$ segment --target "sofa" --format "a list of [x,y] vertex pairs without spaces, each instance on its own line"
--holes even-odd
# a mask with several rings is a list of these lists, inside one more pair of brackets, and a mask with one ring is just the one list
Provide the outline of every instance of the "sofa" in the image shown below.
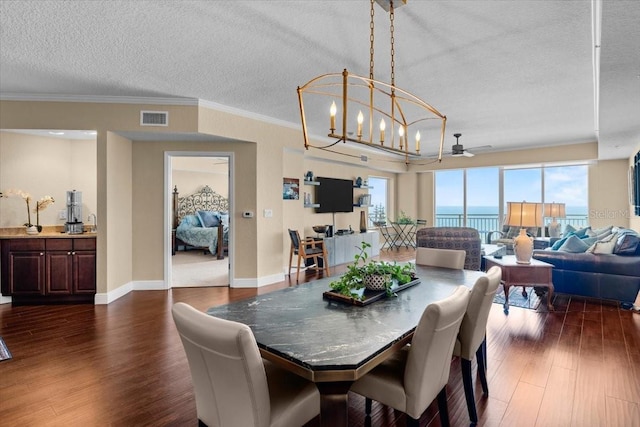
[[607,227],[597,230],[585,229],[569,231],[551,247],[544,250],[534,250],[533,258],[549,263],[553,265],[552,276],[555,292],[617,301],[633,304],[640,290],[640,236],[635,231],[617,227]]
[[431,248],[465,250],[466,254],[465,259],[464,269],[473,270],[480,270],[481,266],[481,238],[477,229],[466,227],[426,227],[418,230],[416,234],[416,239],[417,247],[424,247]]

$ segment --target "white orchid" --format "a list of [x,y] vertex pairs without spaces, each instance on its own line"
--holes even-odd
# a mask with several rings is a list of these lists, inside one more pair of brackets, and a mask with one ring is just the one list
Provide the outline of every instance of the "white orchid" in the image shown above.
[[[28,227],[32,226],[31,221],[30,212],[31,214],[30,203],[32,199],[30,194],[21,190],[15,189],[10,189],[4,192],[0,192],[0,197],[9,197],[16,196],[21,197],[27,203],[28,222],[24,225]],[[36,206],[32,211],[37,214],[37,224],[39,227],[39,212],[43,210],[50,205],[55,201],[53,197],[49,195],[43,197],[38,201],[36,202]]]

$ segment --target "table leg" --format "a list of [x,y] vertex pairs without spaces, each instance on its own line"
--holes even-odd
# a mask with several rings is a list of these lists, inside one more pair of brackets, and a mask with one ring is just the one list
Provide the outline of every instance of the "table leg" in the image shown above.
[[509,286],[510,286],[507,282],[503,282],[504,293],[505,295],[505,300],[503,308],[504,313],[508,315],[509,313]]
[[552,304],[552,298],[554,290],[553,286],[549,286],[548,288],[547,295],[547,307],[548,311],[555,311],[555,310]]
[[347,427],[348,423],[348,392],[353,382],[349,381],[339,381],[337,382],[318,382],[316,384],[320,393],[321,402],[320,415],[320,423],[322,427]]

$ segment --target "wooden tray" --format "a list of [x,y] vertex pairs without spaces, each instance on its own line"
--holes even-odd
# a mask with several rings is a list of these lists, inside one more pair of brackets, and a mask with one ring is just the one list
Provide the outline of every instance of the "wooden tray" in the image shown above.
[[[386,291],[374,291],[365,289],[363,294],[364,300],[355,299],[341,294],[331,290],[323,292],[323,298],[326,299],[340,301],[349,304],[359,306],[365,306],[381,299],[386,298]],[[403,285],[391,287],[393,292],[398,292],[420,283],[420,279],[417,278]]]

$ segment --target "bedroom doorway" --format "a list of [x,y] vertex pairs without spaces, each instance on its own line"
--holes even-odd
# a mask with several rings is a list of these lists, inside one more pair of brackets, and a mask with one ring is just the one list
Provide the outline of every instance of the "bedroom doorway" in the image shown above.
[[167,279],[169,287],[202,287],[229,286],[231,278],[229,242],[231,234],[231,225],[229,221],[231,186],[231,153],[188,153],[171,153],[168,157],[168,183],[171,194],[170,201],[170,220],[169,265]]

